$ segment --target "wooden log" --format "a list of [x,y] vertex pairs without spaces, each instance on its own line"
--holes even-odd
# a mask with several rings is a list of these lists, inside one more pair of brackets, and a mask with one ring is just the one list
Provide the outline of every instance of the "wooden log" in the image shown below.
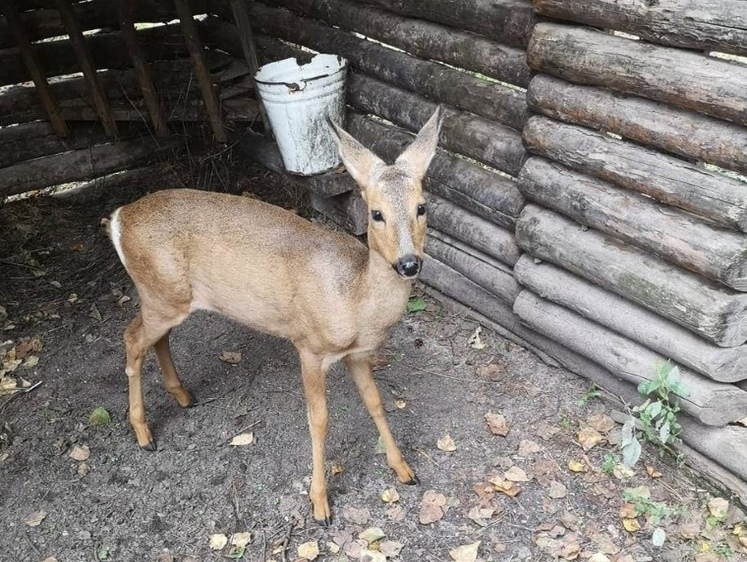
[[157,136],[162,139],[168,137],[168,129],[153,82],[146,66],[146,62],[139,46],[136,32],[133,21],[133,0],[121,0],[115,4],[122,36],[130,56],[140,87],[149,114]]
[[3,0],[0,6],[10,27],[13,31],[20,55],[26,68],[34,83],[42,104],[57,136],[64,137],[68,135],[68,129],[64,120],[60,115],[56,100],[53,95],[38,59],[32,48],[23,24],[20,20],[14,0]]
[[174,0],[181,24],[183,34],[195,71],[202,94],[202,98],[210,121],[214,136],[218,142],[227,143],[227,138],[220,107],[210,74],[204,58],[204,48],[201,41],[194,21],[192,12],[187,0]]
[[716,381],[731,383],[747,379],[747,346],[724,348],[716,346],[674,323],[648,310],[560,268],[545,262],[537,262],[527,254],[523,254],[514,267],[515,278],[523,286],[546,299],[550,300],[651,349]]
[[527,94],[527,100],[531,109],[558,120],[618,134],[626,138],[690,159],[705,162],[742,173],[747,173],[747,159],[743,158],[747,151],[747,129],[735,124],[669,105],[594,87],[575,85],[547,75],[539,74],[532,79]]
[[697,0],[658,0],[654,3],[644,2],[621,2],[614,0],[533,0],[533,7],[539,14],[561,20],[571,21],[606,29],[612,29],[636,35],[651,42],[670,46],[707,51],[713,50],[738,54],[747,54],[747,5],[739,0],[726,0],[705,4]]
[[[515,227],[515,221],[525,203],[514,181],[439,149],[431,163],[423,185],[427,190],[473,213],[510,230]],[[348,113],[347,130],[361,142],[383,158],[393,161],[412,141],[413,137],[393,127],[384,125],[354,113]]]
[[[142,139],[97,145],[85,149],[72,151],[18,163],[4,168],[0,178],[0,195],[5,196],[41,189],[54,185],[87,179],[139,165],[152,160],[160,153],[152,143]],[[169,147],[162,145],[162,150]]]
[[584,175],[539,157],[532,157],[527,161],[520,174],[519,185],[522,193],[530,200],[561,213],[577,222],[618,238],[656,254],[675,264],[720,282],[739,291],[747,291],[747,235],[728,230],[718,229],[697,219],[690,214],[662,205],[651,199],[626,190],[604,181]]
[[519,246],[533,256],[556,264],[663,316],[723,347],[739,346],[747,341],[747,295],[737,293],[706,280],[701,277],[668,264],[643,251],[625,244],[620,241],[592,230],[586,230],[576,223],[555,213],[530,204],[523,210],[516,227],[516,239]]
[[[471,114],[443,107],[444,120],[440,136],[442,146],[454,152],[463,154],[512,175],[518,175],[526,155],[519,132]],[[436,104],[419,96],[388,85],[373,78],[356,73],[348,73],[348,103],[363,113],[375,114],[414,132],[436,110]]]
[[528,150],[561,163],[568,167],[647,195],[660,201],[709,219],[722,226],[747,231],[747,185],[743,182],[661,153],[585,128],[553,121],[544,117],[536,116],[528,121],[524,131],[524,140]]
[[[657,366],[665,363],[667,358],[571,311],[539,297],[525,289],[516,298],[513,311],[525,322],[536,331],[554,339],[564,346],[584,356],[601,365],[617,376],[636,385],[654,377]],[[705,424],[715,426],[722,426],[747,416],[747,393],[733,385],[713,381],[681,366],[680,371],[681,380],[689,390],[689,395],[680,401],[683,410]]]
[[[531,77],[531,72],[526,63],[526,52],[522,49],[510,47],[470,33],[447,28],[418,19],[406,18],[386,11],[357,4],[348,0],[327,0],[320,2],[313,0],[276,0],[273,4],[290,10],[305,17],[322,20],[328,24],[350,31],[357,32],[425,59],[442,61],[450,65],[482,74],[503,82],[526,87]],[[214,0],[212,5],[215,12],[221,15],[221,5],[225,6],[225,0]],[[255,14],[250,6],[250,15]]]
[[489,255],[510,266],[514,265],[518,259],[520,254],[512,233],[488,221],[470,213],[453,204],[433,194],[426,194],[428,205],[428,224],[432,227],[461,241]]
[[507,304],[511,306],[521,290],[513,275],[512,270],[500,262],[452,237],[430,228],[426,241],[426,253],[435,259],[447,265],[460,273],[470,280],[484,288]]
[[[526,101],[523,92],[495,81],[489,81],[472,74],[388,48],[345,31],[328,26],[314,20],[302,18],[287,10],[256,3],[251,5],[250,17],[255,28],[266,35],[257,40],[259,49],[275,54],[283,48],[276,39],[268,39],[268,35],[308,47],[320,52],[340,54],[348,60],[352,67],[364,73],[429,98],[484,117],[520,130],[526,118]],[[212,17],[203,22],[208,31],[203,35],[206,41],[233,54],[239,54],[238,33],[235,26],[218,18]]]
[[747,124],[747,67],[704,55],[672,48],[655,46],[585,28],[546,23],[542,23],[535,26],[528,50],[528,63],[532,69],[559,77],[574,83],[601,86],[694,110],[741,124]]
[[69,38],[93,100],[99,118],[106,133],[115,138],[118,134],[117,126],[112,114],[108,99],[98,80],[95,66],[83,35],[83,31],[80,26],[74,13],[71,0],[57,0],[57,5]]

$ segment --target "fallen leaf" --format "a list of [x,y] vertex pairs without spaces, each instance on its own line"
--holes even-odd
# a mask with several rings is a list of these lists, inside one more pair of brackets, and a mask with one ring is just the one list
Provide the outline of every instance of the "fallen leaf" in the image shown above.
[[626,503],[621,506],[619,513],[619,517],[624,519],[627,518],[634,518],[639,515],[636,509],[634,504],[630,503]]
[[386,447],[380,435],[375,446],[375,453],[378,454],[386,454]]
[[387,510],[387,516],[390,520],[395,521],[400,521],[404,520],[405,516],[405,512],[402,506],[397,505],[392,507],[391,509]]
[[449,551],[450,555],[455,562],[475,562],[477,559],[478,551],[481,541],[478,541],[470,544],[460,546]]
[[586,452],[603,441],[604,437],[599,431],[589,426],[584,426],[579,432],[576,438]]
[[661,528],[656,528],[652,535],[652,543],[657,547],[662,547],[666,539],[666,532]]
[[540,421],[535,428],[535,433],[544,440],[546,441],[550,439],[562,431],[560,427],[556,425],[550,424],[545,421]]
[[615,427],[616,424],[612,418],[601,412],[597,412],[586,420],[586,424],[602,434],[604,434],[608,432]]
[[368,509],[364,508],[357,508],[350,506],[343,508],[343,515],[345,519],[351,523],[361,525],[365,525],[370,518],[370,513]]
[[505,367],[496,363],[489,363],[484,365],[477,367],[476,372],[477,376],[481,378],[493,381],[497,381],[501,379],[505,373]]
[[452,452],[456,450],[456,445],[450,435],[446,434],[437,441],[437,447],[441,450],[447,452]]
[[382,501],[386,503],[393,503],[399,501],[400,497],[396,489],[394,488],[388,488],[382,492],[381,497]]
[[89,472],[89,465],[85,462],[81,462],[78,466],[77,472],[80,477],[85,477]]
[[209,541],[209,545],[212,550],[221,550],[225,547],[228,542],[228,537],[224,534],[211,534]]
[[446,505],[447,501],[445,496],[432,490],[428,490],[424,494],[423,498],[421,502],[421,507],[419,515],[419,520],[421,524],[429,524],[439,520],[443,517],[445,513],[442,507]]
[[541,446],[535,442],[530,440],[521,440],[519,445],[518,452],[518,456],[526,457],[538,452],[541,450]]
[[567,496],[567,490],[566,486],[561,483],[554,480],[550,482],[548,493],[548,496],[554,499],[559,499],[563,498]]
[[482,333],[482,329],[479,325],[468,339],[468,344],[474,349],[481,350],[488,346],[484,343],[481,337]]
[[513,466],[503,474],[505,479],[514,482],[527,482],[531,479],[527,477],[527,476],[524,470],[523,470],[517,466]]
[[39,526],[45,518],[47,516],[47,512],[43,510],[38,511],[34,512],[29,515],[24,519],[24,523],[29,526],[34,527]]
[[394,402],[396,408],[400,409],[404,409],[406,406],[407,405],[405,401],[401,399],[396,399]]
[[509,432],[509,427],[506,419],[503,415],[498,413],[488,412],[484,416],[490,430],[493,434],[505,437]]
[[244,446],[251,445],[254,441],[254,437],[253,432],[246,432],[248,433],[243,433],[236,436],[232,438],[229,444],[231,446]]
[[358,534],[358,538],[366,541],[368,545],[376,541],[380,540],[386,536],[382,529],[378,527],[371,527]]
[[656,478],[660,478],[663,476],[661,472],[654,467],[650,465],[646,465],[646,471],[649,477],[656,479]]
[[347,542],[344,544],[343,549],[344,553],[348,556],[356,560],[360,560],[361,555],[363,551],[367,549],[367,545],[365,541],[358,539]]
[[514,482],[505,479],[499,476],[494,476],[489,479],[489,481],[493,486],[495,490],[504,494],[510,497],[515,497],[522,491]]
[[577,559],[581,551],[581,545],[575,536],[570,536],[559,541],[558,545],[557,556],[566,560],[572,560]]
[[31,368],[37,365],[39,361],[39,357],[35,355],[29,355],[24,361],[21,366],[21,367],[26,368]]
[[486,508],[475,506],[468,511],[468,517],[474,522],[480,526],[483,527],[487,526],[488,522],[492,517],[495,512],[495,508]]
[[610,558],[605,555],[604,553],[598,552],[594,554],[588,559],[588,562],[611,562]]
[[313,540],[302,544],[298,546],[297,550],[298,556],[307,560],[313,560],[317,558],[320,552],[317,540]]
[[394,541],[386,540],[381,542],[379,546],[379,550],[382,554],[388,558],[394,558],[398,556],[405,544]]
[[111,418],[109,412],[105,408],[101,407],[96,407],[92,412],[89,417],[89,424],[93,426],[107,425],[111,422]]
[[729,507],[728,501],[722,498],[715,497],[708,500],[707,507],[710,515],[718,519],[725,519],[727,515]]
[[86,445],[75,445],[69,454],[69,457],[77,461],[86,461],[90,456],[90,448]]
[[236,533],[232,535],[230,542],[231,545],[239,547],[244,547],[250,543],[252,539],[252,536],[250,532],[239,532],[241,533]]
[[576,473],[583,472],[587,472],[588,468],[585,462],[577,459],[572,459],[568,461],[568,466],[571,471]]
[[639,522],[636,518],[623,518],[622,521],[623,526],[627,532],[633,533],[641,529]]
[[330,467],[330,471],[333,476],[335,476],[341,474],[344,472],[344,468],[342,465],[338,464],[334,464]]
[[386,562],[386,558],[384,554],[379,551],[364,549],[361,552],[359,559],[362,562]]
[[622,480],[633,477],[635,473],[631,468],[621,463],[619,463],[613,466],[613,474],[617,479]]
[[175,562],[175,560],[173,555],[168,549],[164,549],[158,556],[156,560],[156,562]]
[[235,352],[223,351],[219,357],[219,360],[229,364],[238,364],[242,358],[242,354],[239,352]]
[[46,558],[41,562],[58,562],[58,559],[55,557],[51,556]]
[[693,540],[699,536],[700,532],[700,525],[698,521],[691,521],[693,520],[681,523],[678,528],[679,533],[681,537],[687,540]]
[[341,551],[341,547],[337,544],[333,542],[328,542],[327,545],[329,550],[332,554],[336,554]]

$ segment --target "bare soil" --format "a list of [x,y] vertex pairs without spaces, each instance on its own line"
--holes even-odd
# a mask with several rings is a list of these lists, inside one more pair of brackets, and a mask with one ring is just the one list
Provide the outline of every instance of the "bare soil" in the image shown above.
[[[214,315],[196,314],[172,334],[174,360],[200,405],[182,411],[163,390],[154,358],[144,368],[146,410],[160,447],[156,453],[139,450],[127,424],[127,391],[121,333],[136,313],[137,296],[97,222],[117,205],[141,195],[147,184],[85,201],[48,199],[14,203],[0,209],[0,303],[8,312],[1,338],[6,353],[24,338],[37,337],[43,346],[36,366],[16,369],[9,375],[43,383],[31,392],[0,396],[0,562],[39,562],[52,555],[60,561],[225,560],[229,547],[210,549],[211,534],[252,533],[242,559],[255,562],[296,560],[299,545],[318,540],[319,560],[356,560],[362,546],[354,541],[362,530],[379,526],[388,540],[404,545],[395,561],[452,561],[451,549],[478,541],[479,561],[606,560],[618,561],[745,560],[732,531],[745,516],[734,507],[708,530],[706,503],[713,497],[708,485],[649,447],[632,475],[612,474],[620,426],[601,431],[602,441],[586,452],[579,443],[578,431],[609,411],[603,402],[587,393],[589,383],[568,372],[544,364],[534,354],[483,329],[483,350],[468,342],[479,325],[428,297],[425,311],[408,314],[386,343],[377,377],[394,433],[420,479],[420,486],[400,486],[377,450],[377,434],[342,366],[329,371],[328,479],[334,514],[334,526],[320,529],[310,516],[307,490],[311,467],[305,407],[296,354],[290,343],[259,334]],[[647,512],[634,517],[641,530],[626,531],[620,515],[624,490],[644,485],[653,500],[669,509],[659,524]],[[261,195],[295,208],[303,204],[281,177],[256,169],[245,172],[247,183],[264,186]],[[520,491],[514,498],[499,491],[488,480],[515,474],[514,466],[524,470],[528,480],[514,483]],[[505,437],[491,433],[484,416],[488,412],[503,414],[510,429]],[[99,406],[111,413],[110,424],[93,426],[88,417]],[[250,446],[230,447],[232,437],[251,431],[256,439]],[[429,500],[437,521],[421,524],[424,495]],[[653,546],[650,535],[660,525],[668,536],[663,548]],[[85,462],[69,457],[76,445],[89,447],[90,457]],[[224,351],[242,353],[237,365],[218,360]],[[399,501],[387,504],[380,498],[387,488],[397,489]],[[447,434],[457,449],[447,453],[436,445]],[[26,520],[41,511],[47,513],[40,522]],[[690,538],[684,538],[689,521],[695,526]]]

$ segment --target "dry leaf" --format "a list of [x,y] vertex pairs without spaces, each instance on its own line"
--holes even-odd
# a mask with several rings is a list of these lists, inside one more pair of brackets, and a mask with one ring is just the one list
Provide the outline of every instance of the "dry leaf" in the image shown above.
[[493,434],[505,437],[509,433],[509,429],[506,418],[502,414],[489,412],[484,415],[484,416],[490,430]]
[[633,477],[635,473],[634,473],[633,469],[630,468],[621,463],[617,463],[613,468],[613,474],[617,479],[622,480]]
[[299,545],[297,550],[298,556],[307,560],[313,560],[317,558],[320,552],[319,550],[318,541],[314,540]]
[[46,558],[41,562],[58,562],[58,560],[56,557],[52,556]]
[[37,365],[39,361],[39,357],[35,355],[29,355],[22,364],[21,366],[24,368],[31,368]]
[[378,551],[373,550],[363,549],[361,552],[359,559],[362,562],[386,562],[386,558],[385,555]]
[[343,515],[345,519],[351,523],[361,525],[365,525],[370,518],[370,513],[368,509],[364,508],[357,508],[350,506],[343,508]]
[[441,450],[447,452],[452,452],[456,450],[456,445],[450,435],[446,434],[437,441],[437,447]]
[[729,507],[728,501],[722,498],[716,497],[710,499],[707,504],[708,512],[709,510],[710,515],[719,519],[725,519],[727,515]]
[[211,534],[209,541],[209,545],[212,550],[221,550],[225,547],[228,542],[228,537],[224,534]]
[[249,544],[252,540],[252,536],[250,532],[239,532],[241,533],[236,533],[232,535],[231,539],[230,544],[237,547],[242,548]]
[[641,529],[639,522],[636,518],[623,518],[622,521],[623,526],[627,532],[633,533]]
[[482,333],[482,330],[480,326],[478,326],[468,340],[468,344],[474,349],[481,350],[488,346],[484,343],[481,337]]
[[478,551],[481,541],[476,541],[478,542],[460,546],[451,550],[450,551],[450,555],[455,562],[475,562],[477,559]]
[[519,445],[518,452],[518,456],[526,457],[530,455],[538,452],[541,450],[541,446],[535,442],[530,440],[521,440]]
[[554,480],[550,482],[548,493],[548,496],[554,499],[559,499],[563,498],[567,496],[567,490],[566,486],[561,483]]
[[29,515],[24,519],[24,523],[29,526],[34,527],[39,526],[45,518],[47,516],[47,512],[43,510],[38,511],[34,512]]
[[678,530],[681,537],[688,540],[693,540],[699,536],[700,532],[700,525],[698,521],[687,521],[679,525]]
[[396,399],[394,402],[396,408],[400,409],[404,409],[406,406],[407,405],[405,401],[401,399]]
[[536,426],[535,433],[544,440],[546,441],[550,439],[562,431],[560,427],[556,425],[550,424],[545,421],[540,421]]
[[566,560],[572,560],[577,559],[581,551],[581,546],[575,536],[570,536],[559,541],[558,545],[557,556]]
[[86,476],[89,472],[89,465],[85,462],[81,462],[78,466],[77,472],[78,474],[81,478]]
[[396,489],[394,488],[388,488],[382,492],[381,497],[382,501],[386,503],[393,503],[399,501],[400,497]]
[[605,555],[605,554],[601,552],[598,552],[594,554],[588,559],[588,562],[611,562],[610,558]]
[[77,461],[86,461],[90,456],[90,448],[86,445],[75,445],[69,454],[69,457]]
[[568,466],[571,471],[576,473],[583,472],[587,472],[588,468],[586,464],[582,461],[577,459],[572,459],[568,461]]
[[633,518],[637,517],[638,513],[636,509],[634,504],[630,503],[626,503],[621,506],[619,513],[619,517],[624,519],[625,518]]
[[586,420],[586,424],[599,432],[604,434],[608,432],[615,427],[615,423],[613,419],[601,412],[598,412],[590,417]]
[[387,510],[387,516],[390,520],[395,521],[403,521],[405,517],[405,512],[403,507],[398,505],[399,506],[393,506],[391,509]]
[[366,541],[368,545],[376,541],[380,540],[386,536],[382,529],[378,527],[371,527],[359,533],[358,538]]
[[363,551],[367,549],[367,545],[365,541],[358,539],[347,542],[344,544],[343,549],[345,554],[350,557],[356,560],[360,560],[361,555]]
[[661,472],[654,467],[650,465],[646,465],[646,471],[649,477],[656,479],[656,478],[660,478],[663,476]]
[[586,452],[603,441],[604,437],[599,431],[589,426],[584,426],[579,432],[576,438]]
[[447,501],[445,496],[432,490],[425,491],[425,493],[421,502],[421,507],[419,515],[419,520],[421,524],[429,524],[439,520],[446,514],[442,508],[446,505]]
[[338,464],[334,464],[330,467],[330,471],[333,476],[335,476],[341,474],[344,472],[344,468],[342,465]]
[[505,479],[514,482],[528,482],[530,479],[522,469],[517,466],[513,466],[503,474]]
[[219,360],[229,364],[238,364],[242,358],[242,354],[239,352],[235,352],[223,351],[219,357]]
[[468,511],[468,517],[474,522],[480,526],[485,527],[495,512],[495,508],[486,508],[475,506]]
[[327,545],[329,550],[332,554],[336,554],[341,551],[341,547],[337,544],[333,542],[328,542]]
[[505,372],[505,367],[496,363],[489,363],[484,365],[477,367],[476,372],[477,376],[481,378],[493,381],[497,381],[502,378]]
[[379,550],[382,554],[388,558],[393,558],[398,557],[404,545],[402,543],[394,541],[387,540],[381,542],[379,546]]
[[246,446],[254,443],[254,437],[253,432],[246,432],[248,433],[243,433],[233,437],[229,444],[231,446]]
[[510,497],[515,497],[522,491],[514,482],[505,479],[499,476],[494,476],[489,479],[489,481],[493,486],[495,490],[504,494]]

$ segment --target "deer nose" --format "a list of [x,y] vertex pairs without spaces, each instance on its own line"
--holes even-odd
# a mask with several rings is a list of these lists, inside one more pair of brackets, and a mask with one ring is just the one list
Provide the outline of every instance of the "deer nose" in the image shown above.
[[420,271],[422,260],[414,255],[407,255],[400,258],[396,263],[395,269],[402,277],[409,278],[415,277]]

